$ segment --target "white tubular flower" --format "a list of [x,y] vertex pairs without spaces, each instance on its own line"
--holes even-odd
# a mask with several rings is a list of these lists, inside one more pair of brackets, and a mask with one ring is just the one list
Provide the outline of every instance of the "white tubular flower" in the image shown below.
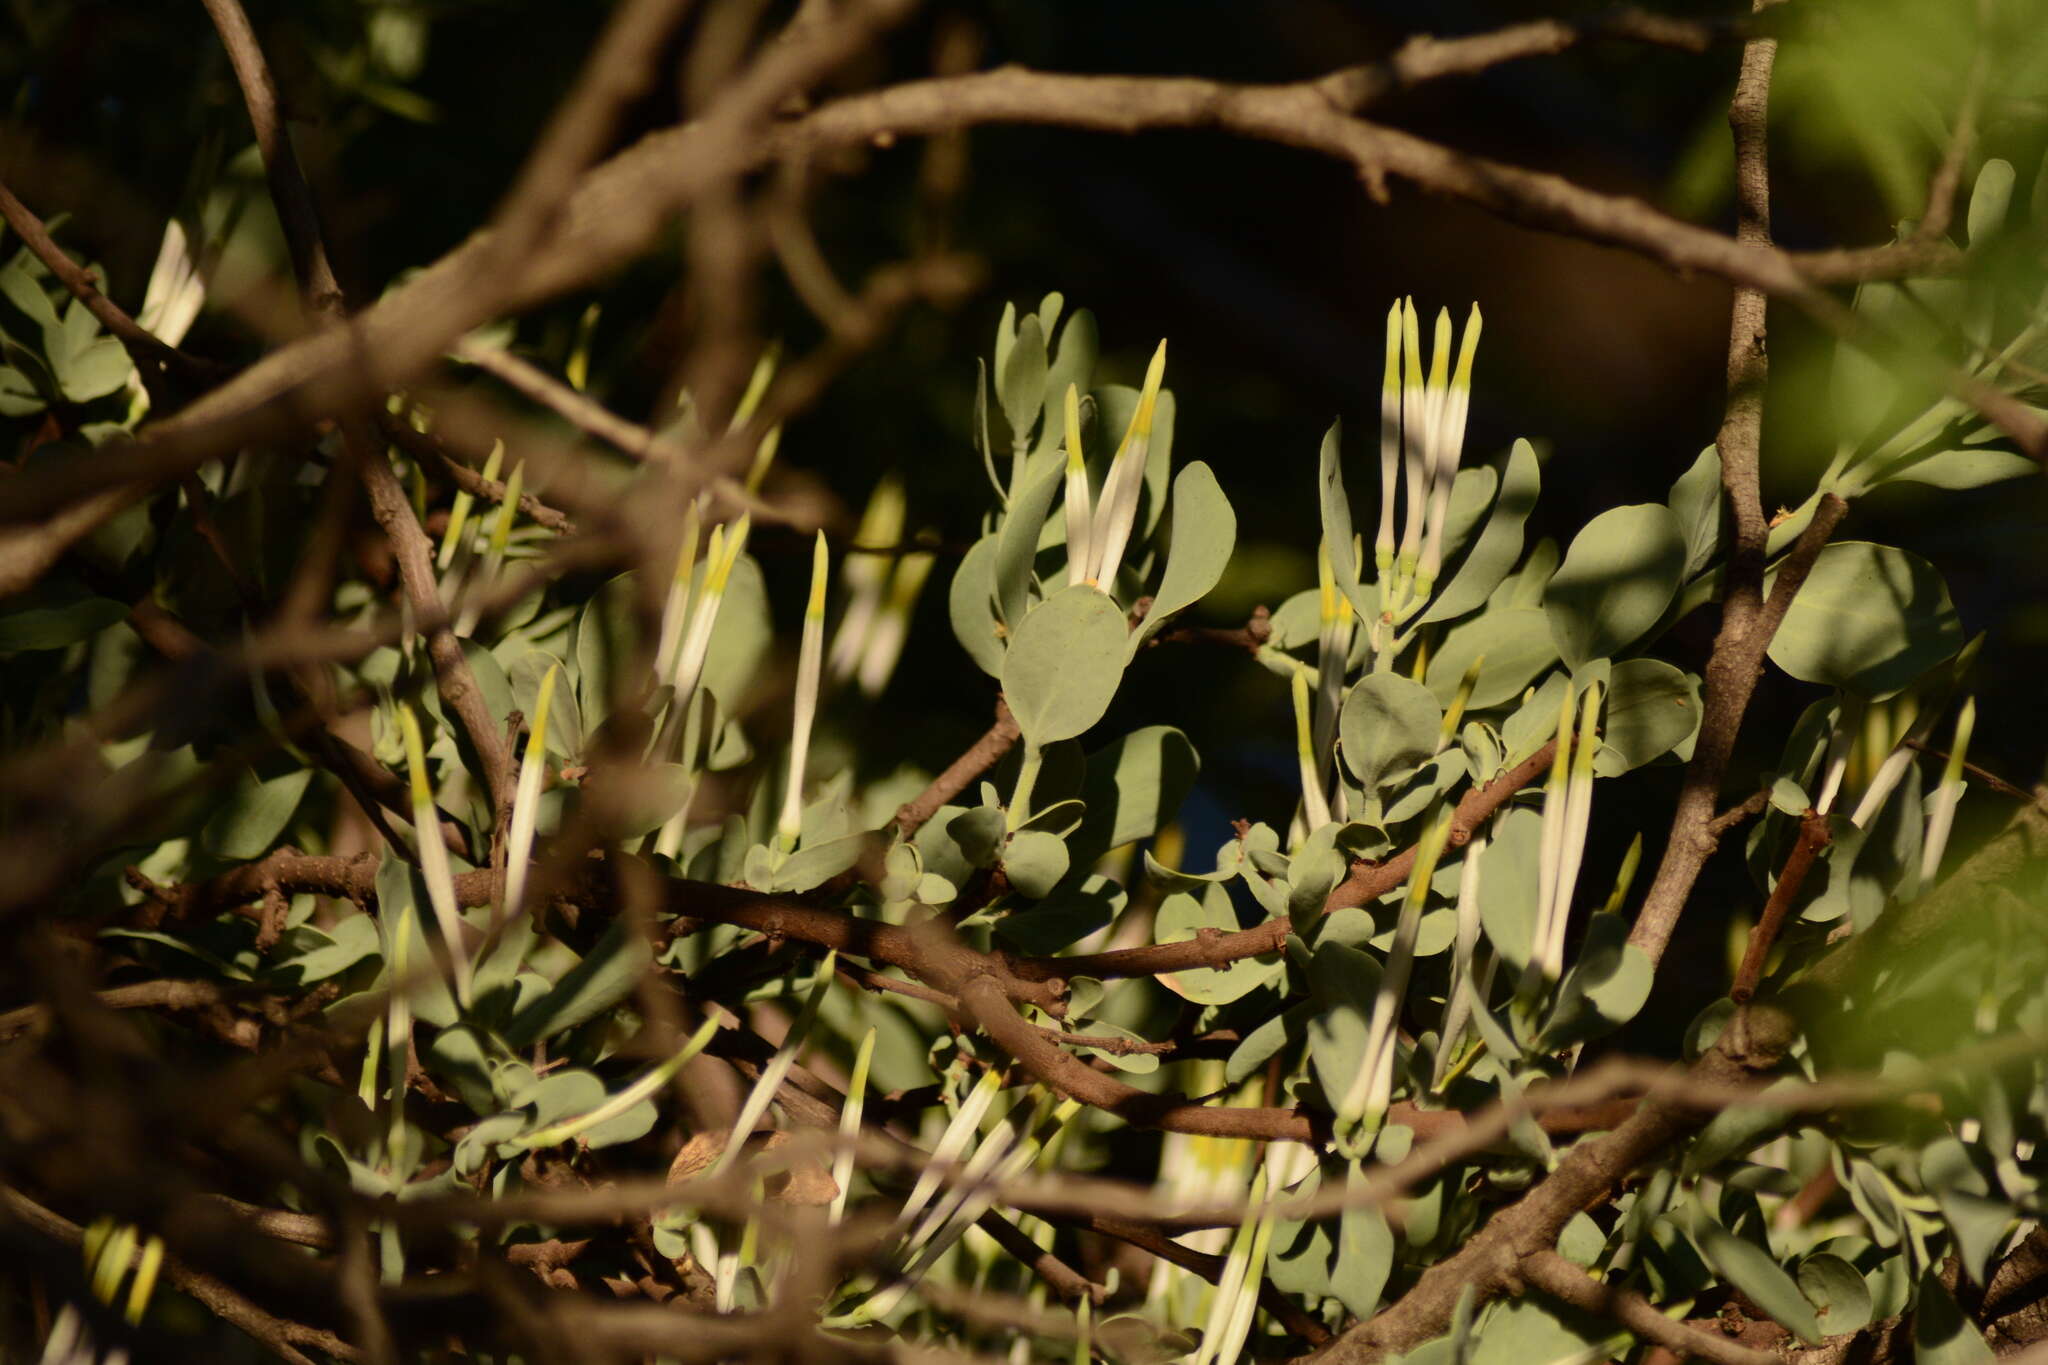
[[[1424,545],[1418,570],[1417,598],[1427,601],[1442,563],[1444,531],[1452,488],[1458,469],[1470,405],[1471,375],[1483,317],[1475,303],[1467,320],[1456,371],[1449,376],[1448,387],[1435,396],[1440,405],[1431,424],[1431,478],[1433,482]],[[1433,384],[1442,383],[1441,370],[1449,340],[1448,313],[1439,316],[1437,370],[1432,376]]]
[[[461,557],[467,559],[470,544],[465,536],[475,497],[467,491],[458,491],[452,502],[449,521],[438,553],[437,567],[446,572]],[[495,482],[501,467],[504,451],[503,441],[495,441],[482,469],[482,479]],[[444,599],[452,595],[455,585],[456,574],[450,574],[443,580],[440,591]]]
[[1385,362],[1381,400],[1381,509],[1378,535],[1375,546],[1375,562],[1380,580],[1388,577],[1394,565],[1396,485],[1400,469],[1402,420],[1402,305],[1397,301],[1389,310],[1386,323]]
[[1554,899],[1548,927],[1550,937],[1545,949],[1546,969],[1554,980],[1562,974],[1564,935],[1581,867],[1589,828],[1594,779],[1593,763],[1599,747],[1596,725],[1602,698],[1602,687],[1597,682],[1588,688],[1581,705],[1571,777],[1567,785],[1567,811],[1557,867]]
[[1066,480],[1064,504],[1069,586],[1088,582],[1091,566],[1091,496],[1081,437],[1077,385],[1069,384],[1064,397]]
[[[486,587],[496,582],[502,569],[523,488],[523,460],[515,463],[506,483],[488,541],[482,576],[482,585]],[[455,629],[455,634],[467,636],[473,632],[481,617],[481,605],[473,601],[464,606]]]
[[1442,1088],[1458,1046],[1469,1022],[1478,988],[1474,978],[1474,963],[1482,929],[1480,902],[1482,859],[1489,839],[1484,825],[1475,831],[1467,844],[1461,870],[1457,907],[1457,936],[1455,941],[1452,973],[1432,1078],[1434,1087]]
[[1317,774],[1328,772],[1332,757],[1339,709],[1353,632],[1353,613],[1348,596],[1339,591],[1327,542],[1320,544],[1318,558],[1320,625],[1317,666],[1318,680],[1312,742]]
[[1243,1345],[1241,1337],[1234,1343],[1227,1342],[1248,1282],[1255,1296],[1257,1280],[1263,1277],[1263,1242],[1270,1237],[1272,1214],[1260,1215],[1269,1183],[1269,1172],[1263,1163],[1251,1182],[1246,1214],[1238,1227],[1213,1296],[1193,1365],[1234,1365],[1235,1350]]
[[1320,776],[1320,761],[1314,744],[1311,715],[1311,700],[1305,672],[1297,671],[1292,674],[1291,685],[1297,733],[1297,758],[1302,791],[1303,837],[1329,822],[1329,811]]
[[1819,790],[1813,802],[1814,812],[1825,815],[1829,811],[1840,794],[1854,740],[1855,729],[1860,721],[1864,704],[1861,699],[1843,694],[1825,752]]
[[1859,828],[1869,829],[1912,763],[1916,752],[1915,745],[1926,741],[1938,716],[1937,709],[1930,706],[1918,715],[1904,736],[1893,747],[1862,795],[1850,820]]
[[1557,904],[1556,888],[1569,816],[1568,787],[1571,769],[1574,690],[1567,686],[1561,700],[1551,770],[1545,786],[1539,859],[1537,914],[1529,960],[1520,993],[1533,998],[1550,981],[1558,979],[1562,964],[1549,964],[1547,946],[1552,936],[1550,924]]
[[529,736],[518,777],[507,850],[504,915],[508,920],[522,911],[537,825],[538,807],[546,764],[546,740],[552,696],[560,669],[558,665],[550,665],[540,684]]
[[[845,556],[840,573],[849,593],[840,625],[834,634],[826,672],[837,683],[855,674],[867,647],[888,579],[891,560],[887,555],[855,552]],[[893,475],[884,478],[869,498],[856,533],[856,545],[864,550],[899,544],[903,536],[906,513],[906,501],[902,483]]]
[[159,253],[147,283],[144,300],[136,321],[168,347],[177,347],[183,341],[203,304],[206,286],[193,257],[182,225],[174,218],[167,222]]
[[840,1149],[834,1157],[832,1172],[835,1188],[828,1215],[829,1226],[837,1226],[843,1219],[851,1184],[856,1153],[854,1147],[860,1136],[869,1073],[878,1030],[870,1026],[858,1047],[843,1106],[839,1131]]
[[1920,868],[1920,881],[1923,888],[1934,881],[1938,873],[1952,827],[1954,814],[1964,789],[1963,772],[1967,750],[1973,734],[1975,715],[1974,697],[1965,700],[1959,712],[1949,756],[1929,812]]
[[686,511],[683,533],[671,586],[665,605],[654,666],[658,678],[668,673],[673,667],[689,612],[689,599],[696,554],[701,533],[701,523],[704,498],[692,499]]
[[796,685],[788,772],[782,809],[778,825],[778,838],[785,851],[795,849],[801,829],[802,801],[809,745],[818,705],[822,668],[825,596],[829,572],[829,552],[823,531],[816,536],[812,582],[804,620]]
[[1397,591],[1412,576],[1419,558],[1428,485],[1427,393],[1419,343],[1419,319],[1411,297],[1403,301],[1403,345],[1405,378],[1403,394],[1403,441],[1406,482],[1404,525],[1397,558]]
[[934,556],[928,552],[916,552],[904,556],[897,564],[882,611],[871,632],[856,675],[861,692],[871,697],[879,695],[888,683],[900,659],[914,607],[934,564]]
[[671,677],[673,696],[670,704],[682,715],[693,697],[708,654],[710,639],[733,566],[743,549],[750,526],[750,518],[744,513],[734,524],[730,538],[723,535],[724,527],[714,528],[703,568],[704,578],[690,612],[689,620]]
[[1391,1101],[1398,1015],[1407,989],[1421,916],[1436,868],[1446,844],[1454,814],[1453,803],[1441,800],[1430,824],[1418,843],[1400,916],[1378,989],[1359,1071],[1337,1112],[1339,1132],[1361,1125],[1366,1133],[1377,1132]]
[[1137,409],[1111,464],[1091,526],[1090,545],[1095,564],[1087,579],[1109,592],[1119,570],[1135,522],[1166,357],[1166,341],[1161,341],[1148,367]]
[[471,977],[447,851],[439,836],[439,822],[428,776],[421,733],[410,706],[400,702],[397,707],[409,769],[413,819],[421,871],[450,958],[456,1000],[466,1009],[471,1004]]

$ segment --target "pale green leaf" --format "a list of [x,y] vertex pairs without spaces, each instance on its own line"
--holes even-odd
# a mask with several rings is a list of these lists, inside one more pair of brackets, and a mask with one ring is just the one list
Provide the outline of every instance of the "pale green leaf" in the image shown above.
[[1026,741],[1039,746],[1080,735],[1099,721],[1116,693],[1124,668],[1127,631],[1124,613],[1110,597],[1083,584],[1062,590],[1030,611],[1016,628],[1003,664],[1004,695]]
[[1173,481],[1171,534],[1164,575],[1145,618],[1130,635],[1127,648],[1132,654],[1175,613],[1201,599],[1217,584],[1229,563],[1235,543],[1236,518],[1207,464],[1196,462],[1185,466]]
[[1906,551],[1865,542],[1837,542],[1823,549],[1768,648],[1772,661],[1796,678],[1882,698],[1896,692],[1957,652],[1965,637],[1942,577],[1930,563]]
[[1686,539],[1676,516],[1662,504],[1643,504],[1613,508],[1595,518],[1575,537],[1560,568],[1547,585],[1545,607],[1560,655],[1572,669],[1596,659],[1616,657],[1659,622],[1681,583],[1687,558]]

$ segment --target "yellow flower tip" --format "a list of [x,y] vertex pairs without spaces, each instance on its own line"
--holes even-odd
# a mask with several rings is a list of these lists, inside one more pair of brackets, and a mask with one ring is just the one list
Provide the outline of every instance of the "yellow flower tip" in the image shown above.
[[1387,317],[1383,387],[1388,392],[1397,389],[1400,383],[1402,312],[1401,305],[1398,301],[1391,306]]
[[410,779],[411,795],[416,809],[432,805],[432,795],[427,773],[422,733],[410,706],[399,701],[395,707],[401,731]]
[[1151,432],[1156,405],[1162,382],[1166,359],[1167,342],[1162,338],[1148,366],[1133,427],[1134,432],[1141,438],[1148,438]]
[[1475,303],[1464,333],[1458,363],[1451,381],[1453,388],[1462,391],[1469,391],[1477,344],[1481,333],[1481,316]]
[[1306,760],[1312,753],[1310,697],[1306,673],[1298,669],[1293,671],[1291,679],[1292,702],[1296,721],[1298,754]]
[[817,534],[814,549],[814,565],[809,599],[806,610],[806,617],[810,620],[823,620],[826,588],[829,571],[829,553],[825,534],[821,529]]
[[726,537],[726,529],[722,524],[713,528],[708,542],[705,559],[707,584],[717,575],[718,565],[722,562]]
[[560,668],[559,664],[550,664],[538,690],[533,715],[530,721],[526,759],[530,764],[544,761],[547,731],[553,693]]
[[1420,329],[1419,318],[1412,297],[1403,301],[1402,333],[1406,382],[1409,387],[1419,389],[1423,384],[1423,376],[1419,336]]
[[1085,466],[1080,426],[1078,387],[1070,382],[1064,397],[1064,421],[1067,456],[1067,467],[1070,473]]
[[859,542],[864,545],[884,545],[893,543],[901,537],[907,506],[902,482],[892,473],[882,479],[873,492],[864,511],[858,532]]
[[1440,310],[1435,322],[1429,377],[1430,386],[1434,389],[1442,389],[1447,383],[1450,370],[1450,354],[1452,335],[1450,316],[1447,307]]
[[719,563],[716,584],[721,592],[734,564],[744,548],[750,531],[751,521],[750,514],[744,512],[734,524],[733,532],[726,542],[723,559]]

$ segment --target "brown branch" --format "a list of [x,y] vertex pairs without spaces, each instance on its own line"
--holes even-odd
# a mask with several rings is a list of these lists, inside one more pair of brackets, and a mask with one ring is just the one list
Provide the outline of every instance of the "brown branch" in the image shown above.
[[1005,756],[1021,737],[1021,731],[1005,702],[998,697],[995,720],[989,729],[930,783],[921,793],[898,809],[895,820],[900,837],[907,839],[974,780]]
[[[1519,1200],[1494,1214],[1459,1250],[1424,1271],[1411,1290],[1372,1319],[1345,1332],[1323,1357],[1332,1365],[1351,1365],[1405,1352],[1446,1330],[1459,1300],[1474,1290],[1480,1303],[1521,1288],[1524,1259],[1554,1249],[1558,1232],[1575,1213],[1608,1200],[1631,1172],[1704,1124],[1710,1116],[1679,1098],[1650,1097],[1615,1131],[1578,1143],[1544,1179]],[[1790,1017],[1769,1007],[1751,1005],[1725,1030],[1712,1048],[1686,1072],[1688,1080],[1715,1086],[1747,1086],[1776,1068],[1796,1036]]]
[[226,369],[190,357],[161,341],[99,290],[91,272],[77,264],[52,237],[43,221],[0,182],[0,218],[21,237],[25,246],[127,351],[155,400],[162,396],[157,386],[164,377],[174,375],[190,382],[208,382],[224,376]]
[[[1207,1105],[1180,1095],[1144,1092],[1086,1064],[1017,1013],[1002,982],[990,973],[969,979],[960,989],[960,1004],[974,1022],[1036,1079],[1064,1095],[1113,1114],[1134,1126],[1198,1135],[1274,1141],[1325,1142],[1329,1135],[1329,1116],[1298,1108]],[[1391,1107],[1386,1121],[1411,1128],[1418,1137],[1428,1138],[1464,1130],[1466,1117],[1455,1111],[1422,1109],[1405,1102]],[[1625,1120],[1635,1107],[1633,1100],[1616,1104],[1592,1106],[1553,1116],[1544,1126],[1552,1132],[1582,1132],[1610,1128]]]
[[1062,1301],[1075,1302],[1085,1297],[1098,1307],[1107,1297],[1107,1288],[1090,1280],[1049,1251],[1044,1250],[1005,1216],[994,1210],[988,1210],[978,1219],[976,1225],[989,1234],[1002,1249],[1041,1277]]
[[[365,387],[393,389],[419,373],[460,336],[495,316],[585,284],[645,249],[671,213],[732,176],[798,152],[865,146],[902,136],[947,133],[986,123],[1046,124],[1121,133],[1168,128],[1203,128],[1317,151],[1351,165],[1372,184],[1397,175],[1527,225],[1628,249],[1681,272],[1712,274],[1749,287],[1813,302],[1817,286],[1950,270],[1958,254],[1944,244],[1908,244],[1797,254],[1754,247],[1670,217],[1637,200],[1595,193],[1562,179],[1471,156],[1347,115],[1332,105],[1317,81],[1255,88],[1188,79],[1065,76],[1013,68],[913,82],[835,101],[762,137],[758,123],[790,93],[836,67],[901,7],[870,6],[845,27],[807,25],[776,46],[701,119],[651,136],[583,176],[519,270],[507,271],[488,237],[473,239],[358,316],[350,334],[315,335],[281,349],[152,431],[148,442],[104,453],[90,473],[57,469],[6,491],[0,519],[33,520],[115,484],[173,478],[224,448],[358,398]],[[2025,429],[2008,402],[2002,417]],[[1996,407],[1997,394],[1969,394]]]
[[[1966,773],[1984,783],[1989,790],[2010,798],[2038,805],[2048,805],[2048,799],[2038,792],[2030,791],[1973,762],[1966,760],[1960,765]],[[1909,737],[1901,741],[1908,747],[1946,763],[1952,759],[1951,753]]]
[[[380,411],[377,415],[379,428],[388,440],[419,462],[436,464],[459,489],[482,501],[494,505],[502,504],[508,490],[506,482],[486,477],[463,460],[430,433],[420,431],[398,415]],[[520,512],[538,525],[559,534],[573,534],[577,526],[567,513],[548,504],[532,493],[522,491],[518,506]]]
[[[1279,952],[1292,928],[1290,919],[1279,917],[1249,929],[1206,935],[1180,942],[1056,958],[1021,959],[1011,964],[1020,974],[1029,976],[1086,975],[1102,979],[1152,975],[1203,967],[1223,967],[1241,959]],[[1450,847],[1463,847],[1475,831],[1518,791],[1546,771],[1550,764],[1556,742],[1552,741],[1485,786],[1468,791],[1455,810],[1449,836]],[[1355,863],[1347,876],[1326,898],[1324,912],[1368,904],[1406,883],[1417,850],[1412,846],[1382,863]]]
[[618,416],[602,405],[502,347],[466,340],[458,344],[453,354],[465,363],[490,374],[512,390],[546,408],[579,429],[636,458],[679,457],[684,449],[679,442],[663,443],[652,429]]
[[1568,1305],[1590,1314],[1614,1319],[1641,1340],[1673,1350],[1680,1359],[1700,1359],[1720,1365],[1780,1365],[1780,1356],[1746,1347],[1726,1337],[1672,1320],[1638,1293],[1596,1279],[1554,1250],[1540,1250],[1524,1256],[1517,1267],[1523,1280]]
[[[1723,492],[1732,517],[1733,539],[1725,576],[1721,623],[1705,671],[1701,730],[1677,800],[1665,851],[1628,940],[1658,963],[1702,869],[1728,826],[1715,824],[1715,807],[1740,728],[1778,621],[1847,505],[1827,494],[1781,572],[1777,589],[1785,600],[1774,616],[1767,616],[1762,590],[1769,531],[1760,499],[1760,452],[1764,391],[1768,375],[1766,291],[1750,286],[1736,290],[1732,307],[1727,366],[1727,404],[1717,441]],[[1739,241],[1755,253],[1769,252],[1768,96],[1777,43],[1762,37],[1745,44],[1740,77],[1728,116],[1736,147]],[[1759,10],[1775,0],[1755,0]]]
[[[198,980],[167,979],[142,982],[100,991],[96,997],[100,1005],[109,1009],[165,1008],[175,1010],[205,1008],[228,999],[228,993],[216,983]],[[48,1004],[32,1004],[0,1014],[0,1041],[20,1033],[45,1026],[54,1015]]]
[[1333,105],[1350,112],[1433,80],[1477,74],[1508,62],[1558,54],[1594,39],[1618,39],[1698,53],[1749,28],[1749,20],[1692,22],[1627,6],[1581,20],[1545,18],[1505,27],[1490,32],[1447,39],[1424,35],[1412,36],[1388,59],[1334,73],[1318,83]]
[[277,88],[254,30],[239,0],[201,0],[219,35],[241,91],[264,166],[269,192],[276,207],[303,295],[316,316],[339,317],[345,307],[342,293],[331,266],[311,191],[296,157],[285,121]]
[[[408,786],[380,762],[329,727],[338,717],[322,716],[323,724],[291,727],[304,730],[303,738],[317,751],[323,765],[333,772],[394,849],[404,847],[381,814],[385,810],[411,822],[413,815]],[[131,609],[128,622],[142,640],[169,661],[188,660],[210,648],[207,643],[156,602],[145,598]],[[463,827],[443,811],[439,829],[445,847],[467,857],[468,845]],[[295,690],[309,707],[312,703],[296,676],[291,677]],[[233,665],[225,660],[220,666],[223,675],[232,676]]]
[[606,147],[627,107],[649,89],[657,78],[667,38],[688,13],[693,0],[632,0],[617,7],[581,70],[574,88],[554,115],[492,224],[502,268],[514,269],[561,215],[578,179]]
[[[1136,1221],[1099,1214],[1052,1216],[1051,1221],[1114,1238],[1214,1283],[1220,1282],[1227,1258],[1197,1251],[1174,1241],[1157,1228]],[[1258,1290],[1258,1302],[1286,1331],[1317,1347],[1330,1340],[1331,1333],[1289,1296],[1262,1278]]]
[[[1256,607],[1244,626],[1236,628],[1212,627],[1189,625],[1171,625],[1146,640],[1147,649],[1169,643],[1203,644],[1245,650],[1255,656],[1271,637],[1270,609],[1263,605]],[[1145,598],[1138,604],[1149,612],[1150,598]],[[1134,612],[1134,617],[1141,620],[1146,611]]]
[[1920,222],[1913,234],[1918,241],[1942,240],[1951,224],[1962,174],[1976,142],[1978,121],[1989,69],[1989,49],[1982,35],[1984,4],[1975,5],[1980,36],[1965,76],[1956,121],[1942,159],[1929,182],[1926,205]]
[[1818,853],[1829,844],[1831,838],[1828,818],[1809,809],[1801,819],[1798,837],[1787,859],[1757,924],[1751,932],[1729,996],[1738,1005],[1748,1003],[1754,996],[1767,957]]
[[[162,1273],[165,1280],[200,1303],[214,1315],[236,1327],[276,1357],[300,1365],[313,1365],[310,1359],[297,1348],[305,1345],[346,1361],[358,1359],[361,1353],[331,1332],[275,1316],[219,1279],[168,1254],[164,1259]],[[85,1230],[12,1188],[0,1184],[0,1207],[11,1217],[44,1236],[74,1248],[82,1245]]]
[[1708,832],[1717,839],[1733,828],[1761,814],[1768,806],[1771,793],[1768,787],[1751,794],[1740,803],[1717,814],[1707,823]]
[[[283,124],[275,82],[240,0],[203,0],[232,64],[263,157],[270,194],[277,207],[303,296],[311,313],[353,336],[356,329],[345,324],[346,300],[331,266],[312,195]],[[341,419],[342,432],[369,498],[373,516],[393,545],[404,591],[422,622],[442,617],[430,546],[409,501],[360,412],[349,412]],[[499,829],[508,823],[516,778],[509,742],[489,709],[458,639],[445,623],[428,629],[428,650],[442,699],[464,729],[477,756]]]
[[464,729],[479,759],[494,815],[501,829],[509,819],[517,776],[510,746],[501,724],[493,715],[444,610],[436,583],[432,548],[395,473],[381,454],[373,454],[363,465],[362,474],[373,516],[393,546],[403,590],[420,622],[440,621],[425,628],[428,653],[442,700]]

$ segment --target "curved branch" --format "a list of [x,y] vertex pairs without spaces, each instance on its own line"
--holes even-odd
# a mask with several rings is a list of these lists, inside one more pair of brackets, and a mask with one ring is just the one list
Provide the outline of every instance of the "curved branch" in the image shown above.
[[[1240,960],[1280,951],[1291,931],[1291,920],[1281,916],[1249,929],[1208,935],[1186,941],[1066,957],[1016,959],[1010,965],[1020,976],[1037,979],[1083,975],[1104,979],[1145,976],[1204,967],[1223,967]],[[1548,770],[1554,751],[1554,740],[1484,786],[1467,792],[1455,810],[1448,842],[1454,847],[1466,844],[1474,832],[1519,790]],[[1355,863],[1347,877],[1325,899],[1324,914],[1344,907],[1364,906],[1406,883],[1417,850],[1412,846],[1382,863]]]

